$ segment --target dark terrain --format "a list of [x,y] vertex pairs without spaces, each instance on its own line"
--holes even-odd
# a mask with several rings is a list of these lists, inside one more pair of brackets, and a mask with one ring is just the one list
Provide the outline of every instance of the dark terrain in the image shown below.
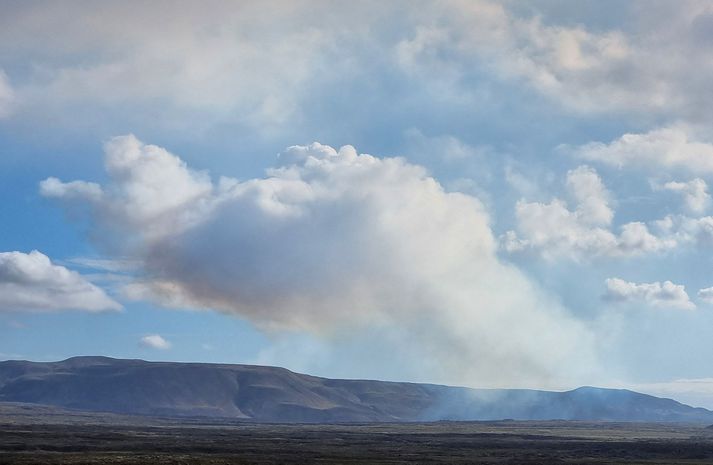
[[481,390],[423,384],[318,378],[273,367],[187,363],[161,363],[93,357],[81,357],[53,363],[14,361],[0,362],[0,464],[332,464],[644,464],[713,464],[713,428],[713,412],[630,391],[593,388],[582,388],[565,392],[521,390]]
[[537,421],[334,424],[259,424],[230,420],[170,419],[65,411],[51,407],[8,403],[0,406],[0,464],[313,464],[564,464],[713,464],[713,434],[703,425],[674,424]]
[[47,405],[75,410],[152,416],[222,418],[255,422],[303,423],[365,422],[416,422],[446,420],[543,420],[628,421],[713,423],[713,411],[688,406],[669,399],[663,399],[630,391],[586,387],[564,392],[473,389],[414,383],[329,379],[300,374],[281,368],[263,366],[151,362],[94,357],[77,357],[60,362],[43,363],[20,361],[0,362],[0,402],[15,402]]

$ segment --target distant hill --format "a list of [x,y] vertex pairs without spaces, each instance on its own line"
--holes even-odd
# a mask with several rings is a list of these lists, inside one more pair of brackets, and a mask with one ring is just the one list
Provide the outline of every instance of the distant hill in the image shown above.
[[295,373],[283,368],[260,366],[219,364],[151,362],[100,357],[75,357],[64,361],[47,363],[20,361],[0,362],[0,402],[21,402],[87,411],[180,417],[223,417],[266,422],[396,422],[450,420],[545,420],[549,419],[712,423],[713,412],[700,408],[694,408],[669,399],[663,399],[630,391],[585,387],[565,392],[526,390],[485,390],[412,383],[330,379]]

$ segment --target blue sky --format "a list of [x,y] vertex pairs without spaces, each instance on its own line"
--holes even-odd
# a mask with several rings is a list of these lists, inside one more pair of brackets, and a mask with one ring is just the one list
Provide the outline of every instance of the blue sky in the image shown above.
[[713,223],[709,185],[713,176],[711,6],[706,2],[525,2],[307,2],[180,3],[0,2],[0,358],[51,360],[87,354],[169,360],[275,364],[320,375],[425,381],[488,387],[569,388],[584,384],[628,387],[713,408],[711,250]]

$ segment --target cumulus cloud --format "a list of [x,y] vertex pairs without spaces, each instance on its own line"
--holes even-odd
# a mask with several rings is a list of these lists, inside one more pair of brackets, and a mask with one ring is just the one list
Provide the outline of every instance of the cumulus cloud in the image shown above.
[[688,245],[700,247],[710,247],[713,243],[713,216],[707,216],[694,218],[683,215],[668,215],[663,218],[654,222],[655,227],[659,230],[661,235],[665,237],[679,245]]
[[28,254],[16,252],[0,252],[0,311],[43,311],[80,310],[92,312],[121,310],[121,305],[112,299],[101,289],[88,281],[78,273],[61,266],[53,264],[47,256],[37,251],[33,251]]
[[587,166],[581,166],[568,172],[566,180],[566,185],[573,198],[577,205],[576,215],[584,224],[601,225],[607,225],[611,223],[614,216],[614,213],[610,206],[611,200],[611,195],[604,185],[601,179],[594,169]]
[[182,228],[191,221],[192,209],[200,210],[200,203],[212,195],[213,185],[206,174],[188,169],[184,162],[160,147],[143,144],[133,136],[110,139],[105,145],[105,167],[108,174],[117,181],[111,188],[111,194],[105,194],[101,186],[95,183],[82,181],[62,182],[51,176],[40,183],[40,193],[45,197],[61,199],[73,206],[84,202],[95,216],[103,218],[99,224],[110,226],[101,232],[108,235],[121,234],[127,231],[140,231],[142,236],[162,236],[166,228],[175,227]]
[[518,201],[515,207],[517,231],[508,231],[502,238],[503,247],[510,252],[517,252],[531,250],[541,254],[548,259],[563,257],[578,259],[600,256],[626,256],[661,251],[675,246],[676,242],[667,238],[661,238],[652,234],[646,224],[639,222],[632,222],[622,225],[618,235],[611,231],[611,225],[614,215],[611,205],[611,195],[594,169],[586,166],[581,166],[568,172],[565,184],[576,208],[571,209],[564,200],[555,198],[550,203]]
[[679,182],[673,181],[667,182],[660,186],[655,186],[656,189],[670,191],[683,196],[685,206],[688,211],[694,214],[701,214],[707,209],[710,203],[710,196],[707,191],[708,186],[706,182],[699,178],[686,182]]
[[[143,274],[127,292],[172,306],[203,307],[243,316],[269,331],[304,331],[322,337],[358,337],[377,327],[392,338],[392,349],[408,355],[415,368],[460,383],[486,379],[519,382],[594,366],[592,338],[587,329],[513,267],[500,262],[486,211],[476,198],[460,193],[447,193],[424,169],[399,158],[380,158],[358,153],[351,145],[336,149],[317,143],[287,148],[265,178],[240,181],[226,177],[213,184],[206,174],[193,171],[171,153],[143,144],[131,135],[110,140],[106,148],[108,179],[101,198],[88,195],[85,200],[92,205],[92,220],[98,229],[120,229],[126,234],[102,237],[143,264]],[[123,161],[121,170],[112,169],[117,158]]]
[[142,337],[139,342],[140,346],[150,349],[167,350],[171,348],[172,344],[168,341],[158,334],[150,334]]
[[606,291],[603,299],[615,302],[641,302],[658,307],[665,307],[679,309],[696,309],[695,305],[690,299],[685,289],[685,286],[675,284],[670,281],[647,283],[638,283],[630,282],[617,278],[610,278],[605,281]]
[[710,175],[713,171],[713,144],[690,139],[688,132],[685,128],[672,126],[654,129],[646,133],[636,134],[627,133],[609,143],[593,142],[570,149],[575,157],[599,162],[620,168],[631,167],[654,171],[665,169],[671,171],[677,171],[701,175]]

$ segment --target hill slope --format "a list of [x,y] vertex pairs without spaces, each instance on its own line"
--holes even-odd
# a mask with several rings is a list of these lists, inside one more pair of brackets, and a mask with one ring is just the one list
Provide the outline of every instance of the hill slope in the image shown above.
[[227,417],[270,422],[352,422],[397,421],[528,419],[713,422],[713,412],[699,408],[693,408],[674,401],[628,391],[585,387],[565,392],[522,390],[482,390],[423,384],[357,380],[335,380],[294,373],[283,368],[259,366],[189,363],[148,362],[139,360],[122,360],[103,357],[77,357],[59,362],[44,363],[20,361],[0,362],[0,402],[20,402],[48,405],[79,410],[151,415]]

